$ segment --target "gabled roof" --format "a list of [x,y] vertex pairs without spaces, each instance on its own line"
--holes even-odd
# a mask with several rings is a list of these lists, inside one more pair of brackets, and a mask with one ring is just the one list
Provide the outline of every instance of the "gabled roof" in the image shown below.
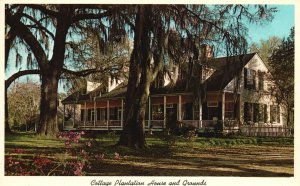
[[230,82],[233,78],[241,73],[242,70],[245,66],[256,54],[257,53],[251,53],[249,54],[227,57],[215,58],[210,61],[209,60],[207,65],[215,68],[216,70],[206,81],[206,87],[208,91],[214,91],[223,90]]
[[[223,90],[232,80],[236,76],[240,74],[245,65],[257,54],[255,53],[233,56],[216,58],[208,60],[206,64],[207,67],[212,68],[216,70],[205,82],[207,92],[208,91],[216,91]],[[158,94],[181,93],[194,92],[191,88],[187,90],[184,81],[173,86],[171,85],[157,89],[151,88],[150,93],[152,95]],[[127,82],[123,82],[110,92],[101,95],[95,99],[112,98],[125,97],[127,89]],[[96,91],[99,91],[99,87],[93,91],[87,94],[82,95],[80,92],[76,92],[70,95],[61,102],[64,103],[68,103],[76,101],[76,100],[81,101],[86,101],[91,99],[91,95],[95,94]]]

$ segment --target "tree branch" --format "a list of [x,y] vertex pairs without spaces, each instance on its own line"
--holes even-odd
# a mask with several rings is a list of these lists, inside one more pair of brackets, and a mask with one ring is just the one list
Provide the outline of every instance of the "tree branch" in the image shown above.
[[106,10],[108,11],[102,13],[96,14],[78,14],[73,17],[73,23],[74,23],[81,20],[88,19],[102,19],[104,17],[112,15],[112,12],[110,10]]
[[46,28],[38,21],[34,19],[34,18],[27,14],[22,13],[24,14],[21,15],[29,19],[36,24],[34,25],[25,25],[28,27],[39,29],[43,30],[44,31],[48,34],[54,39],[55,37],[53,33],[51,32]]
[[34,36],[30,30],[22,23],[21,23],[19,19],[17,19],[9,13],[7,12],[5,16],[5,20],[8,25],[10,25],[11,29],[22,39],[29,45],[33,53],[34,54],[41,69],[46,68],[48,64],[46,62],[48,61],[45,52],[42,47],[38,41]]
[[[12,31],[14,30],[12,29],[11,28],[5,37],[5,69],[7,68],[9,52],[11,48],[11,46],[16,37],[16,33]],[[14,18],[20,20],[22,12],[23,12],[24,8],[24,6],[20,6],[22,7],[19,7],[15,15],[12,16],[16,17]],[[9,11],[10,10],[5,11],[8,13]]]
[[6,80],[5,81],[5,88],[7,91],[7,89],[13,81],[14,81],[18,78],[25,75],[34,74],[40,74],[40,70],[36,69],[32,69],[34,70],[26,70],[20,71],[16,73],[11,76]]
[[56,18],[58,16],[58,12],[51,10],[47,9],[45,6],[36,4],[27,4],[26,6],[30,8],[38,10],[47,15],[49,15]]
[[108,70],[97,69],[95,68],[91,69],[87,69],[79,71],[74,71],[64,68],[62,70],[63,74],[64,73],[80,77],[82,77],[95,73],[100,73],[98,72],[103,73],[107,71]]

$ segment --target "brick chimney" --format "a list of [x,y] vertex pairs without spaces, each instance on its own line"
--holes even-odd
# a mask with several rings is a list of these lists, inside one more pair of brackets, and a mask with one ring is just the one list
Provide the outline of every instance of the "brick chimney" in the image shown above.
[[202,58],[207,59],[209,59],[213,57],[213,47],[209,45],[205,44],[202,44],[201,47],[201,54]]

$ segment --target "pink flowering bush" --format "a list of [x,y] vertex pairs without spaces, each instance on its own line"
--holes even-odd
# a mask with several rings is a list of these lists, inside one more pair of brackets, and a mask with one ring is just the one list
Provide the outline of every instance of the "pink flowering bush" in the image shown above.
[[[59,153],[50,158],[39,154],[34,154],[31,160],[19,158],[27,152],[23,149],[17,148],[11,151],[12,154],[8,153],[5,157],[5,175],[41,175],[45,176],[54,175],[67,175],[84,176],[89,169],[91,169],[91,162],[96,161],[100,162],[105,160],[105,155],[102,153],[96,153],[96,154],[92,152],[93,143],[90,139],[84,140],[86,141],[81,140],[85,133],[86,132],[78,132],[68,131],[66,132],[59,132],[56,136],[64,145],[64,153]],[[121,160],[121,155],[116,152],[111,156],[107,156],[117,160]]]

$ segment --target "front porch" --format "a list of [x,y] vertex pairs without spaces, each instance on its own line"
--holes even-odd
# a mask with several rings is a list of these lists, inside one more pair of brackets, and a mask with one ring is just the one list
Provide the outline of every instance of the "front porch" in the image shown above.
[[[165,95],[153,95],[149,97],[145,118],[144,130],[161,131],[166,128],[179,127],[191,127],[199,129],[204,128],[213,128],[219,123],[222,123],[223,129],[229,127],[238,127],[240,113],[239,112],[239,94],[235,98],[232,93],[216,92],[207,94],[205,101],[201,101],[200,98],[196,103],[193,95],[189,94]],[[94,98],[93,100],[89,100],[64,104],[64,111],[63,130],[122,130],[124,122],[124,98],[105,99],[107,100]]]

